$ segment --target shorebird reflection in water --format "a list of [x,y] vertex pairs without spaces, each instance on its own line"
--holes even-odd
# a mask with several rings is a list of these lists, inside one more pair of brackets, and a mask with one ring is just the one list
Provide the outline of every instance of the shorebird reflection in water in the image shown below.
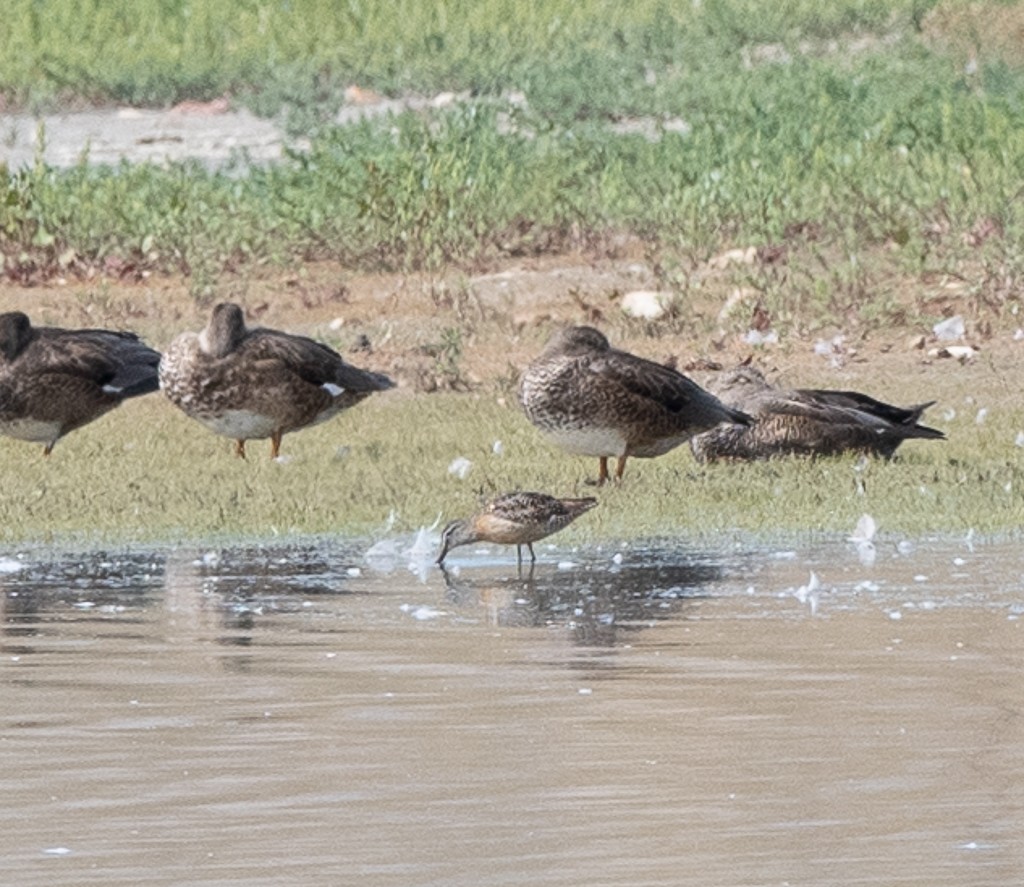
[[529,420],[556,445],[571,453],[599,458],[599,485],[609,480],[608,458],[617,457],[615,478],[621,480],[628,457],[651,458],[663,455],[699,433],[723,423],[750,424],[751,418],[741,411],[727,406],[687,377],[672,368],[611,347],[607,338],[593,327],[579,326],[558,331],[524,373],[519,388],[519,400]]
[[157,369],[161,354],[147,346],[133,333],[94,329],[73,330],[33,326],[23,312],[0,313],[0,433],[18,439],[44,444],[44,454],[48,456],[60,438],[104,415],[127,399],[158,390]]
[[517,562],[522,564],[522,545],[529,550],[531,563],[536,560],[532,544],[562,529],[598,503],[593,497],[574,499],[560,499],[546,494],[534,492],[515,492],[502,495],[488,502],[482,510],[467,519],[453,521],[444,528],[441,539],[441,551],[436,563],[441,564],[452,548],[481,541],[517,546]]
[[780,456],[826,456],[851,452],[890,458],[903,441],[914,438],[937,440],[946,439],[943,432],[917,423],[922,414],[934,401],[905,408],[894,406],[858,392],[822,389],[781,389],[769,384],[760,370],[751,366],[741,366],[722,373],[708,385],[723,401],[752,415],[756,420],[750,427],[723,426],[691,439],[691,448],[699,461],[764,459]]
[[175,338],[160,364],[160,384],[170,401],[213,432],[236,440],[235,454],[245,458],[245,440],[271,438],[271,458],[278,458],[283,434],[325,421],[376,392],[394,387],[389,377],[349,365],[332,349],[312,339],[272,329],[246,327],[241,307],[230,302],[215,306],[210,321],[202,333],[186,332]]

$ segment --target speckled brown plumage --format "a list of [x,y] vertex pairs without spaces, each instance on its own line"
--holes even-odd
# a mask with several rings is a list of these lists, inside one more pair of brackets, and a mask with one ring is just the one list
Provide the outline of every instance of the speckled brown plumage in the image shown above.
[[161,354],[147,346],[133,333],[91,329],[72,330],[34,326],[23,312],[0,313],[0,433],[15,438],[44,444],[44,453],[48,456],[59,438],[105,414],[127,399],[158,390],[157,369]]
[[209,325],[200,333],[185,332],[176,338],[160,363],[160,384],[170,401],[214,432],[236,440],[236,453],[243,457],[245,440],[271,438],[271,458],[278,457],[283,434],[322,422],[374,393],[394,386],[388,377],[348,365],[335,350],[308,338],[266,328],[247,329],[240,306],[223,302],[214,308]]
[[691,448],[699,461],[713,461],[722,459],[751,460],[783,456],[827,456],[850,451],[889,458],[905,439],[945,439],[943,432],[917,423],[931,402],[904,408],[891,405],[857,392],[815,389],[784,390],[770,385],[757,368],[742,366],[722,373],[708,385],[724,402],[741,409],[755,417],[755,424],[745,428],[717,428],[691,439]]
[[559,531],[597,504],[597,500],[591,497],[575,499],[560,499],[546,494],[534,492],[515,492],[499,496],[488,502],[482,510],[467,519],[453,521],[447,525],[442,533],[442,547],[437,563],[441,564],[450,550],[455,547],[481,541],[517,546],[517,558],[522,561],[521,546],[526,544],[532,561],[536,561],[532,543]]
[[751,421],[743,412],[728,407],[684,375],[671,368],[611,347],[606,337],[594,328],[584,326],[567,328],[554,335],[538,358],[530,364],[520,379],[519,400],[529,420],[553,442],[572,453],[600,458],[599,484],[608,479],[607,459],[617,457],[616,479],[621,479],[627,457],[650,458],[665,454],[694,435],[724,422],[745,423]]

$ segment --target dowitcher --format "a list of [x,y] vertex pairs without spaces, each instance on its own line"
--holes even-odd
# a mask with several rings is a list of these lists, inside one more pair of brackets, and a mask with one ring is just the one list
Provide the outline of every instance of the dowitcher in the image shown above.
[[441,539],[441,551],[436,563],[442,564],[449,551],[455,547],[481,541],[517,546],[517,560],[521,564],[523,544],[529,550],[531,562],[536,560],[532,544],[562,529],[597,504],[596,498],[560,499],[546,494],[534,492],[515,492],[499,496],[489,501],[481,511],[466,519],[453,521],[444,528]]
[[749,424],[750,418],[741,411],[728,407],[677,370],[611,347],[607,338],[595,328],[577,325],[556,333],[522,376],[519,391],[520,402],[529,420],[557,445],[571,453],[600,458],[598,484],[608,481],[608,458],[617,457],[615,477],[621,480],[628,457],[650,458],[663,455],[695,435],[723,423]]
[[49,455],[59,438],[98,418],[129,398],[156,391],[158,387],[157,370],[161,354],[147,346],[133,333],[93,329],[72,330],[34,326],[23,312],[0,313],[0,433],[19,439],[44,444],[44,454]]
[[859,392],[821,389],[780,389],[768,383],[761,371],[751,366],[741,366],[722,373],[707,386],[726,403],[755,416],[755,423],[748,427],[719,427],[692,439],[691,448],[699,461],[711,461],[723,459],[751,460],[790,455],[823,456],[854,452],[890,458],[903,441],[910,438],[945,439],[944,432],[919,424],[922,414],[934,401],[903,408],[880,401]]
[[392,381],[384,375],[360,369],[346,363],[336,351],[309,338],[267,328],[247,328],[239,305],[223,302],[214,308],[208,325],[200,333],[186,332],[175,338],[160,364],[160,384],[170,401],[213,432],[236,440],[235,453],[245,458],[245,440],[271,438],[271,458],[278,458],[283,434],[322,422],[376,392],[393,387]]

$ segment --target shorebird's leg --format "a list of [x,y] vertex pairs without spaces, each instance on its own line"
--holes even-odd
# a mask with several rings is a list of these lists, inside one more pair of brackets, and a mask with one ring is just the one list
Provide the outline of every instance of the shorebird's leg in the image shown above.
[[245,443],[244,439],[236,439],[234,451],[236,456],[244,459],[246,458],[245,447]]
[[599,458],[599,474],[597,482],[597,485],[602,485],[607,482],[609,477],[608,472],[608,458],[603,456]]
[[271,436],[271,459],[277,459],[279,455],[281,442],[283,435],[282,431],[278,430],[273,432]]
[[522,566],[522,545],[518,543],[516,547],[517,553],[517,566]]
[[530,553],[530,559],[531,565],[535,563],[536,559],[534,551],[531,542],[526,543],[528,549]]

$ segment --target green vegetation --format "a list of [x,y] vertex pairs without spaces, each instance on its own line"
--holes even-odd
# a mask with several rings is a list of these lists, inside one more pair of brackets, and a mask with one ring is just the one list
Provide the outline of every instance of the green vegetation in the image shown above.
[[[373,537],[394,517],[393,533],[404,533],[471,511],[482,497],[524,486],[565,495],[598,495],[602,505],[568,532],[580,538],[609,540],[666,535],[700,538],[751,530],[761,535],[815,531],[849,533],[862,513],[871,513],[887,533],[999,533],[1018,530],[1024,467],[1013,437],[1024,424],[1024,408],[993,406],[985,426],[975,427],[973,410],[942,424],[951,434],[947,443],[907,443],[896,460],[859,466],[855,458],[700,467],[684,447],[656,460],[631,460],[623,484],[598,490],[584,482],[596,475],[597,461],[568,456],[551,448],[517,410],[487,398],[454,394],[413,397],[396,394],[374,398],[331,422],[284,438],[284,464],[269,461],[267,442],[251,442],[248,462],[233,457],[230,441],[214,436],[155,396],[129,404],[62,441],[48,460],[38,447],[0,439],[0,471],[5,483],[0,503],[0,541],[74,542],[89,527],[87,539],[144,542],[327,533]],[[450,474],[447,467],[459,455],[474,463],[464,480]]]
[[390,94],[465,89],[492,95],[511,88],[543,94],[543,104],[562,109],[565,100],[614,113],[636,110],[622,105],[644,102],[643,92],[630,79],[701,54],[706,63],[742,44],[840,37],[850,32],[878,34],[914,26],[933,3],[920,0],[851,0],[827,5],[808,0],[768,3],[759,0],[714,0],[701,4],[643,0],[626,5],[599,0],[528,2],[520,0],[399,0],[387,3],[347,0],[126,0],[8,0],[0,38],[0,89],[23,101],[73,96],[138,104],[163,104],[186,98],[211,98],[228,91],[251,95],[263,103],[338,103],[343,86],[354,83]]
[[[783,334],[839,325],[847,332],[933,320],[952,304],[980,330],[1018,327],[1024,279],[1024,47],[1024,2],[974,4],[952,0],[704,0],[700,3],[494,0],[374,3],[363,0],[136,0],[8,0],[0,33],[0,107],[35,111],[93,103],[164,104],[226,95],[262,114],[281,114],[309,143],[274,166],[251,165],[243,154],[218,171],[197,164],[94,166],[84,154],[75,167],[0,168],[0,276],[27,285],[59,276],[137,279],[146,272],[187,276],[195,299],[245,291],[265,264],[287,269],[326,259],[353,271],[474,271],[516,258],[578,250],[594,255],[641,256],[677,296],[678,313],[657,332],[693,331],[692,303],[707,297],[708,260],[728,249],[753,247],[758,258],[718,273],[715,286],[751,290]],[[431,397],[381,396],[328,424],[285,439],[286,464],[231,458],[230,447],[153,398],[131,404],[63,441],[48,461],[32,447],[0,439],[0,540],[67,538],[87,527],[100,536],[145,540],[344,531],[372,535],[393,513],[402,531],[471,509],[477,497],[522,485],[572,494],[596,466],[551,451],[515,409],[497,404],[515,378],[478,386],[465,364],[474,324],[494,320],[465,293],[438,291],[431,344],[417,343]],[[602,507],[570,532],[606,538],[755,529],[847,531],[865,510],[891,531],[993,532],[1017,529],[1024,470],[1013,442],[1024,416],[1015,406],[997,412],[978,430],[970,416],[946,445],[909,444],[901,459],[856,473],[853,460],[701,468],[684,452],[630,465],[626,484],[601,491]],[[343,126],[333,122],[350,85],[392,96],[460,93],[451,105]],[[459,454],[475,462],[466,481],[449,476],[446,466]]]
[[[996,5],[987,12],[959,3],[788,0],[670,4],[476,2],[470,3],[140,2],[128,16],[118,4],[13,0],[0,37],[0,95],[37,105],[58,97],[156,103],[230,93],[261,111],[300,111],[312,147],[271,168],[250,168],[241,156],[233,168],[212,172],[194,164],[136,167],[52,169],[41,163],[0,176],[0,254],[6,276],[20,282],[97,268],[129,275],[148,270],[193,275],[199,296],[222,274],[247,266],[331,258],[361,270],[476,268],[505,258],[577,248],[612,249],[625,238],[644,249],[670,285],[685,294],[703,260],[730,246],[758,246],[760,261],[735,273],[738,282],[756,289],[780,323],[834,316],[869,325],[891,322],[919,309],[904,299],[907,280],[966,279],[970,307],[996,321],[1017,310],[1024,260],[1024,211],[1018,198],[1024,162],[1024,52],[1003,36],[1024,22],[1022,4]],[[350,83],[392,94],[470,90],[476,98],[454,108],[341,127],[328,123]]]

